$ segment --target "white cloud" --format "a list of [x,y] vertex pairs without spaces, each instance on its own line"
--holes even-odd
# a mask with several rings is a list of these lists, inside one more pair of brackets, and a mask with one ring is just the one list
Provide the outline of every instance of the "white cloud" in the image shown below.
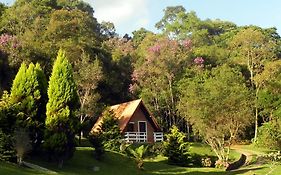
[[126,32],[132,32],[127,30],[133,30],[137,29],[141,27],[145,27],[147,26],[149,22],[148,1],[149,0],[84,0],[87,2],[93,7],[95,11],[94,15],[98,20],[99,22],[104,21],[108,21],[113,22],[116,27],[117,31],[125,33]]

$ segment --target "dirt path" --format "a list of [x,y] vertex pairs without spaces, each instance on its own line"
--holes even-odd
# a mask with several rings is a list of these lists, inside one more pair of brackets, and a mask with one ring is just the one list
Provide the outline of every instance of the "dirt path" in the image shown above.
[[246,155],[246,163],[243,165],[248,165],[252,162],[253,156],[261,155],[265,154],[264,153],[257,151],[250,150],[243,148],[243,145],[234,145],[230,147],[232,148],[230,149],[234,150],[239,153],[242,154]]

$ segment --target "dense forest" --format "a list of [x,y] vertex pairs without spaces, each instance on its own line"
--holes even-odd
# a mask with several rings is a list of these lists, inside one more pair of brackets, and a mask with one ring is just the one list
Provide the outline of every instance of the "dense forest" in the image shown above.
[[[94,9],[87,3],[77,0],[16,0],[12,6],[0,5],[0,92],[1,96],[0,107],[0,136],[13,132],[14,120],[18,126],[24,126],[38,133],[33,139],[42,136],[42,128],[47,128],[50,136],[55,131],[51,124],[57,121],[50,121],[56,110],[56,106],[50,102],[53,98],[59,101],[52,91],[59,87],[50,83],[69,83],[71,88],[73,81],[67,82],[59,78],[60,73],[52,67],[60,62],[73,70],[73,77],[66,73],[78,86],[69,91],[71,96],[65,113],[69,112],[68,107],[77,110],[70,114],[76,118],[80,125],[67,130],[72,135],[82,130],[86,135],[101,112],[106,106],[141,98],[156,118],[165,133],[175,124],[182,131],[187,133],[189,140],[203,140],[211,146],[221,160],[227,159],[224,147],[240,140],[248,140],[258,144],[274,148],[280,148],[281,142],[281,40],[276,28],[263,28],[256,26],[238,26],[232,22],[208,19],[202,20],[192,11],[187,11],[181,6],[167,7],[161,20],[154,25],[160,33],[154,33],[143,28],[134,31],[132,35],[119,36],[112,22],[99,23],[95,17]],[[54,60],[64,57],[68,58],[69,63]],[[37,76],[38,84],[32,79],[32,75]],[[77,90],[77,98],[72,90]],[[26,81],[22,88],[21,81]],[[44,91],[37,92],[38,88]],[[61,66],[61,71],[66,70]]]

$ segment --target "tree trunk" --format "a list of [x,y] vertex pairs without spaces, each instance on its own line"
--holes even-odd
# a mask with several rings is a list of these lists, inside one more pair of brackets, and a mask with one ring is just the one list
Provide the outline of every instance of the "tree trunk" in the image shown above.
[[190,141],[190,127],[188,122],[186,122],[187,136],[188,141]]
[[61,169],[62,169],[64,161],[63,159],[60,159],[58,164],[58,168]]
[[255,107],[255,129],[254,138],[254,142],[256,142],[258,135],[258,112],[257,99],[259,88],[257,87],[256,91],[255,104],[256,102]]
[[[83,136],[83,133],[82,128],[79,135],[79,145],[81,145],[81,141]],[[81,114],[80,117],[80,123],[82,126],[83,120],[83,114]]]
[[20,166],[22,165],[22,156],[17,156],[17,161]]
[[254,138],[254,142],[256,142],[258,134],[257,135],[258,131],[258,110],[256,106],[255,111],[255,129]]

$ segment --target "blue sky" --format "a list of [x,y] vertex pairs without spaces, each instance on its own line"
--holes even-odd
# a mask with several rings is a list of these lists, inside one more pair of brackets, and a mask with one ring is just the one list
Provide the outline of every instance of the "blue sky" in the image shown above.
[[[167,6],[183,5],[188,11],[194,10],[201,19],[211,18],[209,19],[219,19],[233,22],[239,25],[257,25],[265,28],[270,27],[277,27],[279,33],[281,33],[281,0],[84,0],[92,5],[95,11],[94,16],[100,21],[110,21],[114,23],[118,33],[122,35],[126,33],[132,34],[131,32],[142,27],[155,31],[154,24],[160,20],[164,14],[163,11]],[[10,4],[15,0],[0,0],[2,2]]]

